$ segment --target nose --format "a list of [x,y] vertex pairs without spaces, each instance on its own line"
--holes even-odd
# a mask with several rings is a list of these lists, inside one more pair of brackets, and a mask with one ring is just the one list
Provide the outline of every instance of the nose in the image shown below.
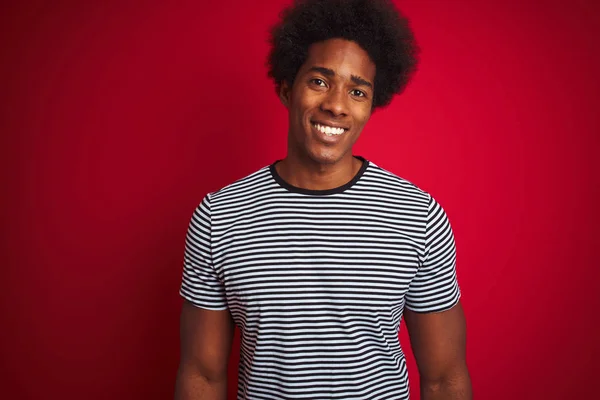
[[334,116],[343,116],[347,115],[348,110],[347,109],[348,105],[346,104],[348,99],[342,88],[330,90],[323,99],[320,107],[322,111],[331,113]]

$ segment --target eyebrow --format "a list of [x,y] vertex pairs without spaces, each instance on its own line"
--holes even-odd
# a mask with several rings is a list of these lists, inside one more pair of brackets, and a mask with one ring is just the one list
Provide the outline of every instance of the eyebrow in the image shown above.
[[[326,76],[329,77],[333,77],[336,75],[334,71],[328,68],[322,67],[314,66],[309,69],[309,71],[315,71],[321,73]],[[370,88],[373,89],[373,85],[368,81],[358,76],[352,75],[351,74],[351,79],[354,83],[358,85],[362,85]]]

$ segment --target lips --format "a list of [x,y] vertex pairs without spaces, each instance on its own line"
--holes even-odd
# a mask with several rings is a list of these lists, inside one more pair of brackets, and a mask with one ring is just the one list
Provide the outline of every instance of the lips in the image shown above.
[[334,122],[328,121],[311,120],[312,125],[317,124],[322,126],[326,126],[336,128],[342,128],[346,130],[350,129],[345,125]]
[[311,123],[314,128],[321,133],[329,137],[333,136],[337,136],[341,135],[348,130],[348,128],[334,123],[330,123],[318,121],[312,121]]

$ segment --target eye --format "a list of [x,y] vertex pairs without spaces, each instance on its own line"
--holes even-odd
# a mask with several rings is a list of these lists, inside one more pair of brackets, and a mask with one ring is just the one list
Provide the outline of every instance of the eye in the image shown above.
[[312,80],[310,81],[318,86],[325,87],[326,85],[324,81],[324,80],[317,78],[310,79]]
[[366,94],[363,92],[357,89],[355,89],[351,91],[351,93],[352,95],[358,97],[366,97]]

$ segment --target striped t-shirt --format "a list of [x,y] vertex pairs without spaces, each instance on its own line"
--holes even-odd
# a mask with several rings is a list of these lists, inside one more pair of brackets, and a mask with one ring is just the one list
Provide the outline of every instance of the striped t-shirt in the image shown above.
[[291,186],[279,176],[273,164],[206,196],[193,214],[187,233],[181,295],[196,306],[213,310],[228,309],[241,332],[238,399],[311,399],[409,399],[409,389],[407,369],[398,334],[404,308],[423,313],[447,310],[457,304],[460,294],[455,271],[455,246],[452,230],[444,210],[426,191],[360,157],[363,167],[349,183],[335,189],[314,191]]

